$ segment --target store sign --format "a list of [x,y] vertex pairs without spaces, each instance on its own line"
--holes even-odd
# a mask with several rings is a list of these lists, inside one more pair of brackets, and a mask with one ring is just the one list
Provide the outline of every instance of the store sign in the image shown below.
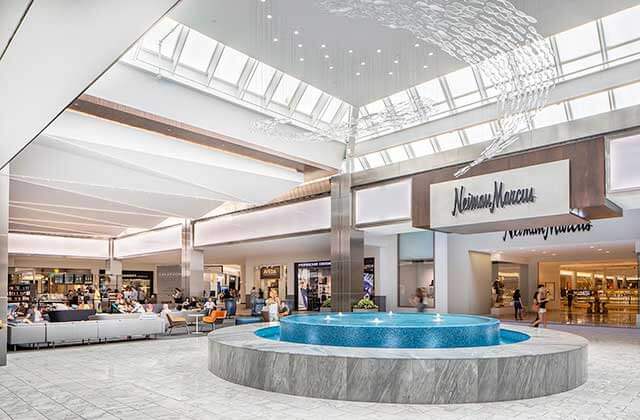
[[273,279],[280,279],[281,277],[281,267],[279,266],[262,266],[264,267],[260,267],[260,278],[264,280]]
[[143,280],[152,281],[153,279],[153,271],[141,271],[123,270],[122,273],[122,278],[128,280]]
[[180,265],[173,265],[171,266],[157,266],[156,273],[157,271],[157,293],[159,302],[170,302],[175,288],[182,288],[182,274]]
[[546,241],[549,236],[557,236],[568,233],[589,232],[594,226],[590,223],[585,223],[581,224],[561,225],[535,228],[528,228],[513,230],[508,230],[504,232],[503,241],[510,239],[514,239],[522,237],[529,237],[540,236]]
[[474,233],[505,230],[522,225],[535,227],[583,221],[570,212],[570,183],[569,160],[562,160],[553,162],[514,169],[440,183],[430,184],[430,227],[435,230],[462,233]]

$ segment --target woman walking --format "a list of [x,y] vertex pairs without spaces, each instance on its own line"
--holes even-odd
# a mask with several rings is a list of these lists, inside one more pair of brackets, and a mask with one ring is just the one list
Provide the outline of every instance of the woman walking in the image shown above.
[[523,314],[522,316],[523,308],[520,289],[516,289],[513,295],[512,299],[515,312],[515,320],[523,320]]

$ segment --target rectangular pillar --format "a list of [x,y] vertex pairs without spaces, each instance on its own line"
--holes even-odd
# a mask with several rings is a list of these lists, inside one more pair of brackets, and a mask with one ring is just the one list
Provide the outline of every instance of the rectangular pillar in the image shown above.
[[9,165],[6,165],[0,172],[0,366],[5,366],[7,363],[7,311],[8,267],[8,236],[9,198]]
[[203,297],[204,292],[208,292],[204,280],[204,252],[193,248],[193,226],[190,220],[185,220],[182,229],[181,271],[182,280],[181,285],[185,296],[196,297]]
[[363,271],[364,249],[364,233],[353,228],[352,223],[352,200],[350,174],[344,174],[333,178],[331,182],[331,269],[332,277],[331,294],[333,311],[350,312],[352,304],[363,297]]

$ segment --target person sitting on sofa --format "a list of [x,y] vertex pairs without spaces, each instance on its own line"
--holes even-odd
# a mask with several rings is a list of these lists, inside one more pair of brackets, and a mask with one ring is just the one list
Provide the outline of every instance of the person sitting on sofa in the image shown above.
[[145,310],[142,304],[141,305],[138,301],[134,301],[132,306],[131,309],[131,313],[145,313]]
[[27,315],[25,318],[25,322],[29,323],[38,322],[42,322],[43,320],[42,314],[37,305],[32,305],[32,306],[28,311]]

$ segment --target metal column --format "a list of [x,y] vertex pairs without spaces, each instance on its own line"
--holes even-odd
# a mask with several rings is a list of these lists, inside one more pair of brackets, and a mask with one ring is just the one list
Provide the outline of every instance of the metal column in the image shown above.
[[353,154],[355,147],[358,113],[358,107],[352,107],[350,118],[351,131],[346,148],[346,172],[331,179],[331,263],[332,281],[331,294],[333,311],[347,312],[351,310],[352,304],[363,296],[364,233],[353,228],[353,202],[351,188],[351,176],[353,165]]
[[9,201],[9,165],[6,165],[0,172],[0,320],[1,324],[0,333],[0,366],[5,366],[7,363],[7,318],[8,270],[8,225],[9,209],[8,205]]

